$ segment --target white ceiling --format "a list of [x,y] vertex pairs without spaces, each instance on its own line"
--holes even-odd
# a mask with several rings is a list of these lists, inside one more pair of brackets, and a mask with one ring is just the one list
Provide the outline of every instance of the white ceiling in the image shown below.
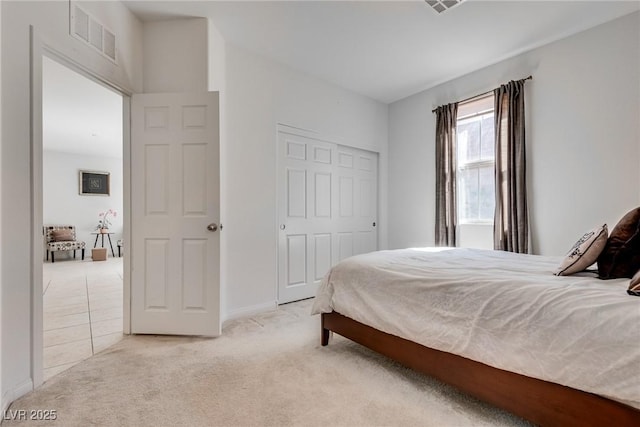
[[122,99],[120,95],[93,81],[44,56],[43,61],[43,149],[85,155],[122,158],[122,122],[123,118]]
[[389,103],[499,61],[640,9],[640,1],[525,1],[521,0],[499,1],[470,0],[442,14],[435,13],[423,0],[357,1],[156,1],[124,1],[124,3],[143,20],[155,20],[173,17],[209,17],[227,41],[231,43],[345,88],[383,102]]

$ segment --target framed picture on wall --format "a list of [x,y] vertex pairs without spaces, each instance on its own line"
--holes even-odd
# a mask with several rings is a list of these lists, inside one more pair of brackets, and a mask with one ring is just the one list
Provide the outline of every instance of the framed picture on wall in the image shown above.
[[110,196],[110,172],[90,171],[79,170],[79,179],[80,195],[95,195]]

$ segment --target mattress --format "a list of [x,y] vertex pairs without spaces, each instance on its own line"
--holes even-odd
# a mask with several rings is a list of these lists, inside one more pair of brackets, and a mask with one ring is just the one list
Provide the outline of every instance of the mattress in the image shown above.
[[601,280],[588,273],[560,277],[553,274],[563,259],[490,250],[416,248],[372,253],[348,258],[332,268],[320,284],[312,310],[314,314],[334,311],[377,329],[421,344],[428,347],[456,354],[494,367],[590,392],[640,408],[640,298],[626,294],[630,279]]

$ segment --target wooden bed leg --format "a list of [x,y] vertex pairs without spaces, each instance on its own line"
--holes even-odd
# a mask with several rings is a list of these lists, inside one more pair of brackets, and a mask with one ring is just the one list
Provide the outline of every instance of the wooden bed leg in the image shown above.
[[327,346],[329,341],[330,331],[330,330],[325,328],[324,325],[325,320],[324,317],[324,313],[322,313],[321,316],[321,345],[323,346]]
[[327,346],[329,342],[330,330],[322,328],[322,335],[321,342],[322,346]]

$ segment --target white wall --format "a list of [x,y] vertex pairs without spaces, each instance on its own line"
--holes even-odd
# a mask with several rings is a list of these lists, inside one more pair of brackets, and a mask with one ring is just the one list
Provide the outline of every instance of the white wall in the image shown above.
[[208,32],[208,20],[204,18],[195,18],[191,19],[175,19],[162,21],[148,22],[143,23],[143,69],[144,75],[143,84],[145,93],[184,92],[190,92],[207,90],[208,84],[208,58],[207,54]]
[[[339,143],[380,152],[380,206],[386,206],[388,111],[387,106],[285,67],[231,45],[226,45],[226,120],[227,130],[222,152],[224,197],[222,203],[225,212],[223,220],[226,256],[223,309],[225,318],[232,317],[274,306],[276,297],[277,271],[276,172],[276,125],[280,123],[314,131]],[[386,209],[382,207],[379,218],[380,247],[386,247],[387,220]]]
[[527,158],[530,214],[534,254],[563,255],[584,232],[605,222],[612,226],[629,210],[640,205],[638,165],[640,161],[640,13],[635,13],[499,63],[396,102],[390,106],[389,127],[389,247],[434,245],[435,206],[434,143],[435,126],[432,108],[484,92],[510,80],[533,76],[533,80],[526,83],[527,111]]
[[[3,378],[3,353],[1,347],[3,342],[3,329],[0,324],[0,410],[5,410],[8,405],[4,398]],[[3,306],[2,299],[3,290],[2,281],[2,245],[0,245],[0,323],[3,319],[2,306]],[[3,235],[2,210],[2,199],[0,196],[0,235]],[[2,44],[2,8],[0,4],[0,47]],[[2,106],[0,101],[0,138],[2,133]],[[2,163],[2,146],[3,148],[2,140],[0,139],[0,166]],[[0,81],[1,83],[2,69],[2,59],[0,54]],[[2,99],[2,86],[0,83],[0,100]],[[0,172],[0,190],[2,187],[2,175]]]
[[81,6],[115,32],[117,38],[118,66],[69,34],[69,1],[29,2],[1,2],[1,65],[2,117],[0,181],[1,185],[0,198],[2,209],[2,238],[0,244],[0,283],[2,298],[1,338],[2,376],[1,405],[3,410],[9,402],[33,388],[33,375],[30,371],[32,353],[31,300],[32,281],[31,270],[30,235],[42,232],[31,224],[32,205],[30,198],[30,179],[32,171],[30,159],[30,57],[29,26],[33,25],[43,41],[89,70],[127,89],[138,92],[142,90],[141,24],[120,2],[83,2]]
[[458,245],[461,247],[483,249],[493,249],[493,228],[492,224],[458,224]]
[[[105,212],[109,209],[115,210],[117,214],[116,218],[109,217],[112,224],[109,231],[116,233],[110,237],[117,255],[116,240],[122,238],[123,188],[123,170],[121,158],[98,157],[51,151],[45,151],[43,158],[43,224],[67,224],[76,226],[77,239],[86,243],[86,248],[85,256],[90,258],[96,235],[91,235],[97,225],[99,218],[99,213]],[[79,195],[79,170],[87,170],[104,171],[110,173],[110,196]],[[108,248],[107,239],[104,246]]]

